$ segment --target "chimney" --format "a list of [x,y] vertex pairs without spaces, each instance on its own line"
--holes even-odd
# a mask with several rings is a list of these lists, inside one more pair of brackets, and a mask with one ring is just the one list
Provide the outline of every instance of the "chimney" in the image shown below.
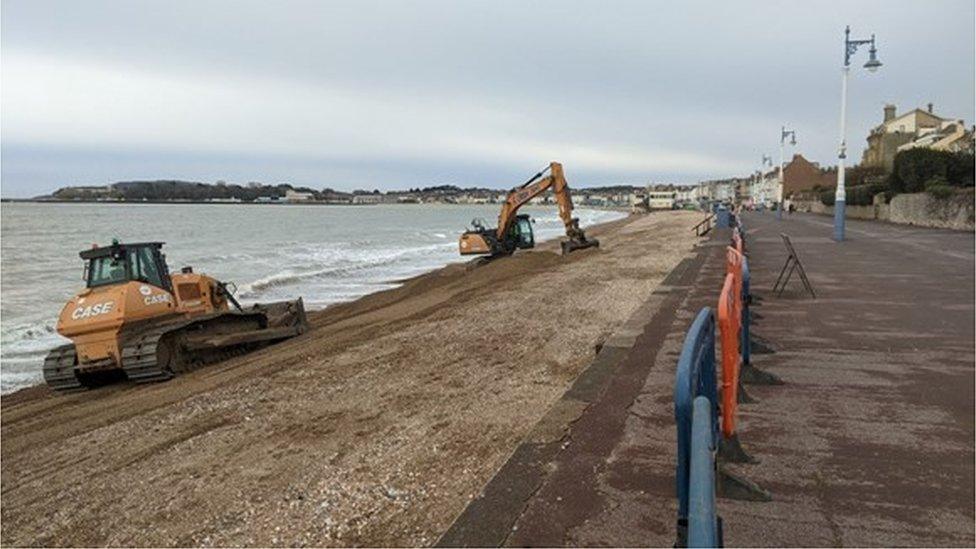
[[887,122],[895,118],[896,112],[896,106],[892,104],[887,104],[884,108],[884,122]]
[[934,106],[932,102],[929,102],[927,105],[927,109],[929,114],[933,114],[933,108]]

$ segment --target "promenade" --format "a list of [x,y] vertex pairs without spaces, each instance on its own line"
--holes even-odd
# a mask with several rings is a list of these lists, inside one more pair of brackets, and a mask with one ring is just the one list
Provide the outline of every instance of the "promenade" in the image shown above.
[[[783,386],[746,386],[755,403],[739,405],[739,433],[745,449],[760,463],[730,466],[772,493],[770,502],[717,501],[723,520],[726,546],[974,546],[974,234],[849,220],[845,243],[833,243],[830,217],[794,214],[778,222],[772,213],[744,215],[753,295],[757,296],[752,333],[776,352],[753,355],[752,364],[783,379]],[[701,306],[715,307],[724,272],[724,248],[730,232],[718,231],[669,277],[651,299],[666,300],[643,319],[632,319],[632,344],[600,376],[584,373],[551,414],[546,432],[559,435],[527,440],[441,539],[443,545],[584,545],[669,546],[674,542],[676,506],[674,489],[675,431],[672,391],[677,357],[688,326]],[[771,289],[788,255],[779,234],[789,234],[818,297],[812,299],[795,275],[781,297]]]

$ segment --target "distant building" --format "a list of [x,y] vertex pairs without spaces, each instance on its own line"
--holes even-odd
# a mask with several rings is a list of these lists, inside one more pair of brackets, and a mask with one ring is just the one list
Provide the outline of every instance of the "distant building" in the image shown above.
[[321,200],[327,204],[351,204],[353,195],[349,193],[338,192],[330,189],[321,193]]
[[750,180],[746,197],[746,201],[754,205],[758,205],[763,204],[768,206],[777,201],[778,193],[778,172],[770,171],[768,172],[758,173]]
[[675,190],[675,201],[680,204],[698,204],[699,200],[702,196],[702,187],[698,185],[692,186],[678,186]]
[[884,119],[880,125],[872,129],[867,138],[868,146],[865,150],[862,157],[861,166],[869,168],[880,167],[888,171],[892,169],[895,155],[900,147],[914,141],[923,135],[941,127],[947,120],[934,114],[932,103],[928,103],[927,111],[917,108],[901,115],[896,115],[896,105],[889,104],[884,107]]
[[306,202],[314,199],[314,194],[307,192],[301,192],[295,191],[291,189],[287,189],[284,197],[286,202]]
[[[816,163],[808,160],[800,154],[795,154],[790,162],[783,167],[783,188],[784,198],[788,198],[795,194],[806,191],[812,191],[816,188],[823,190],[835,188],[837,175],[836,169],[823,169]],[[776,178],[778,184],[778,173]]]
[[728,202],[732,202],[736,199],[739,192],[740,180],[737,178],[733,179],[718,180],[703,182],[703,193],[707,201]]
[[944,120],[937,128],[924,128],[914,140],[898,147],[897,152],[915,148],[924,148],[952,152],[974,152],[974,130],[966,128],[963,120]]
[[382,196],[378,194],[356,194],[352,196],[352,204],[359,205],[364,205],[379,204],[382,200]]
[[607,199],[603,196],[598,194],[592,193],[584,193],[582,203],[583,205],[594,206],[603,206],[607,204]]
[[648,190],[646,193],[648,208],[652,210],[669,210],[674,208],[676,191],[671,190]]

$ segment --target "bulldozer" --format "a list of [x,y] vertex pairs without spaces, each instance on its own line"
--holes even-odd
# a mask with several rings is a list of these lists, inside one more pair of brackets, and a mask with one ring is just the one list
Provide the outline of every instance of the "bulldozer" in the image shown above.
[[59,392],[91,387],[126,378],[138,383],[163,381],[202,365],[299,335],[307,329],[307,321],[302,299],[243,307],[234,296],[235,286],[183,267],[179,273],[170,274],[162,249],[164,242],[119,243],[116,239],[110,246],[95,246],[79,253],[85,264],[83,278],[87,286],[67,302],[58,317],[57,332],[73,342],[51,350],[44,361],[43,375],[47,384]]
[[496,228],[488,228],[481,219],[472,220],[472,227],[461,235],[459,241],[459,251],[461,255],[482,255],[491,258],[512,254],[518,249],[534,248],[535,243],[530,215],[517,213],[522,206],[551,188],[556,198],[560,217],[563,221],[568,239],[561,242],[561,248],[564,255],[576,250],[599,246],[599,241],[595,239],[588,239],[579,225],[578,219],[572,216],[573,206],[568,185],[564,176],[562,165],[557,162],[551,162],[548,166],[521,185],[511,190],[508,194],[501,210]]

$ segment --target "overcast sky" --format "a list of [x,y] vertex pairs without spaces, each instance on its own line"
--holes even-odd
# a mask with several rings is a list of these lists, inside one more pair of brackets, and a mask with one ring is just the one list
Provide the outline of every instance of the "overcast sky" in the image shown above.
[[385,189],[446,183],[511,187],[554,159],[564,163],[570,185],[693,181],[750,173],[765,153],[778,157],[781,124],[797,129],[797,152],[826,165],[836,162],[844,25],[850,23],[855,38],[877,35],[882,70],[872,75],[863,70],[867,49],[858,52],[850,86],[848,139],[852,158],[859,158],[868,129],[880,122],[884,103],[896,103],[900,111],[934,102],[937,114],[974,121],[974,8],[972,0],[954,1],[557,2],[129,1],[2,1],[2,196],[34,196],[63,186],[137,179],[168,179],[285,182],[316,187]]

